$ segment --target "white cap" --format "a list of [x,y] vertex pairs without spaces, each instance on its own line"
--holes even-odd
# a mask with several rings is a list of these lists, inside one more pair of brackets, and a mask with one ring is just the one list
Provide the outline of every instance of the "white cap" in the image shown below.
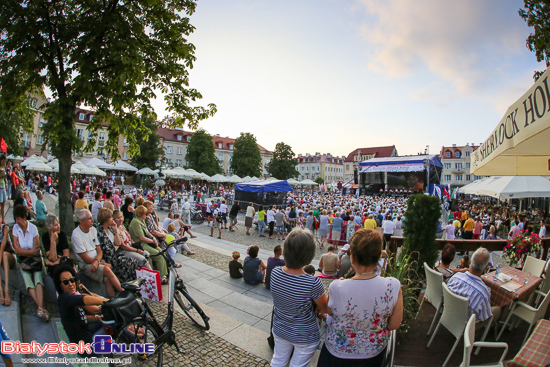
[[342,249],[342,251],[348,251],[350,249],[350,245],[349,244],[345,244]]

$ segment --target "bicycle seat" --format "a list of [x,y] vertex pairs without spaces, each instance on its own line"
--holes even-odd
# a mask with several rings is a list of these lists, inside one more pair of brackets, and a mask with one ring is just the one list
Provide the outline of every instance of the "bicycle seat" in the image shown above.
[[127,291],[134,292],[140,291],[141,287],[141,286],[145,280],[146,279],[140,278],[139,278],[132,281],[126,282],[122,284],[121,285],[122,288]]

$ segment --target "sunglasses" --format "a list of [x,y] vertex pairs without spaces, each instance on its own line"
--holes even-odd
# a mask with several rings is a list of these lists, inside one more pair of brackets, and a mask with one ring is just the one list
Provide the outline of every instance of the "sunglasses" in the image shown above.
[[68,284],[69,286],[69,282],[74,284],[75,282],[76,284],[76,278],[72,277],[68,279],[61,280],[62,283],[67,286]]

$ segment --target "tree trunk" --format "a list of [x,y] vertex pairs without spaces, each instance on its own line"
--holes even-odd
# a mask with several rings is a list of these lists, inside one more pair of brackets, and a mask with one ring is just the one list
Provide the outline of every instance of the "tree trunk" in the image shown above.
[[73,213],[71,203],[70,169],[72,164],[72,153],[70,149],[65,149],[58,153],[57,157],[59,161],[59,181],[58,192],[59,214],[59,220],[61,228],[66,234],[69,238],[70,237],[74,228]]

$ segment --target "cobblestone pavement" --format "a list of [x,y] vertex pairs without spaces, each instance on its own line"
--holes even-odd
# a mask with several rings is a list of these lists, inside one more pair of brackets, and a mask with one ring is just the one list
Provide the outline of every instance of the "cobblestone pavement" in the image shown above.
[[[269,366],[269,362],[241,349],[219,337],[211,333],[200,330],[184,315],[177,312],[175,314],[173,327],[179,347],[185,350],[187,354],[179,354],[174,347],[166,347],[164,350],[164,361],[163,366],[199,366],[203,367],[236,366],[245,366],[249,367],[258,366]],[[166,305],[162,303],[149,302],[155,316],[158,320],[162,320],[166,315]]]

